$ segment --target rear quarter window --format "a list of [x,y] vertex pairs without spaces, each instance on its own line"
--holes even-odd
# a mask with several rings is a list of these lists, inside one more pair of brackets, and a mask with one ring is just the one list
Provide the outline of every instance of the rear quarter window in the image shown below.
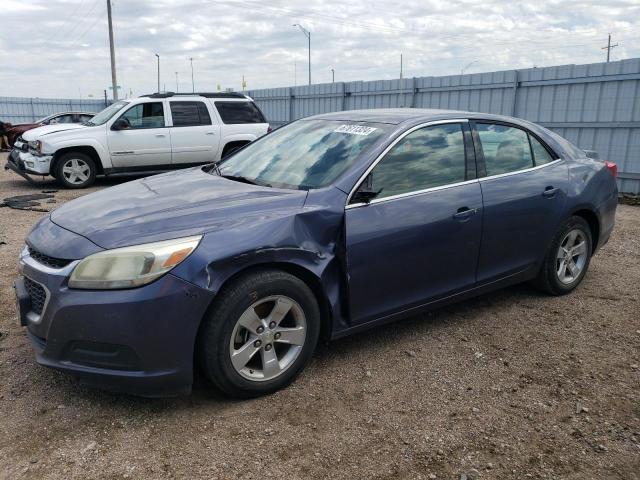
[[248,102],[241,101],[237,102],[217,101],[215,105],[222,119],[223,123],[228,124],[266,123],[266,120],[256,105],[252,102],[246,101]]

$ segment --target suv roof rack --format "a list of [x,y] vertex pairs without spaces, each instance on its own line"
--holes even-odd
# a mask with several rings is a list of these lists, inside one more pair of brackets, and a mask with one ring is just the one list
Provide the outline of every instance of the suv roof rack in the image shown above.
[[239,98],[246,99],[247,97],[241,93],[231,92],[204,92],[186,93],[164,92],[157,93],[141,95],[141,97],[158,98],[166,98],[176,96],[201,96],[207,98]]

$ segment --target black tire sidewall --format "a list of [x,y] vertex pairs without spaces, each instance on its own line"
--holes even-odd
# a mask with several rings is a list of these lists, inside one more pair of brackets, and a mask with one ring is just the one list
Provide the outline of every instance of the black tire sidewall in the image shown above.
[[[206,316],[199,336],[198,355],[200,367],[212,383],[227,395],[238,398],[248,398],[268,394],[284,387],[291,383],[311,359],[319,338],[320,328],[320,312],[315,296],[305,283],[296,277],[285,272],[275,271],[264,271],[247,276],[223,291]],[[247,308],[259,300],[274,295],[283,295],[291,298],[299,304],[305,314],[307,334],[304,346],[295,362],[282,374],[273,380],[265,381],[252,381],[244,378],[232,367],[230,355],[230,339],[237,320]]]
[[[92,185],[95,181],[97,173],[97,168],[93,159],[87,154],[79,152],[71,152],[63,155],[56,162],[54,170],[54,178],[66,188],[73,189],[79,189],[86,188]],[[79,185],[68,182],[65,178],[62,172],[63,166],[69,159],[76,158],[83,160],[89,166],[90,172],[89,177],[87,181]]]
[[[586,274],[590,264],[593,241],[591,231],[587,222],[581,217],[573,216],[567,220],[557,232],[551,244],[541,276],[543,276],[544,289],[555,295],[562,295],[573,291],[583,280]],[[583,268],[579,276],[572,282],[568,284],[563,283],[559,280],[556,269],[556,256],[562,242],[567,234],[574,229],[580,229],[585,236],[587,243],[587,257]]]

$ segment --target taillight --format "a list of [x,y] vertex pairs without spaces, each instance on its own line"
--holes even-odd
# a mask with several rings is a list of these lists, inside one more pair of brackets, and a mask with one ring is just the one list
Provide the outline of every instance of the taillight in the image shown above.
[[617,176],[618,170],[617,165],[616,163],[604,160],[606,161],[604,162],[606,166],[609,170],[615,179]]

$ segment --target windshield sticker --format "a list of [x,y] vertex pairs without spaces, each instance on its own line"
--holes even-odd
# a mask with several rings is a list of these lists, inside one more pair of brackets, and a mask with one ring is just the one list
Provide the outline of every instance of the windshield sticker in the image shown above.
[[366,136],[370,134],[376,130],[376,128],[372,127],[357,125],[341,125],[333,131],[336,133],[345,133],[349,134]]

